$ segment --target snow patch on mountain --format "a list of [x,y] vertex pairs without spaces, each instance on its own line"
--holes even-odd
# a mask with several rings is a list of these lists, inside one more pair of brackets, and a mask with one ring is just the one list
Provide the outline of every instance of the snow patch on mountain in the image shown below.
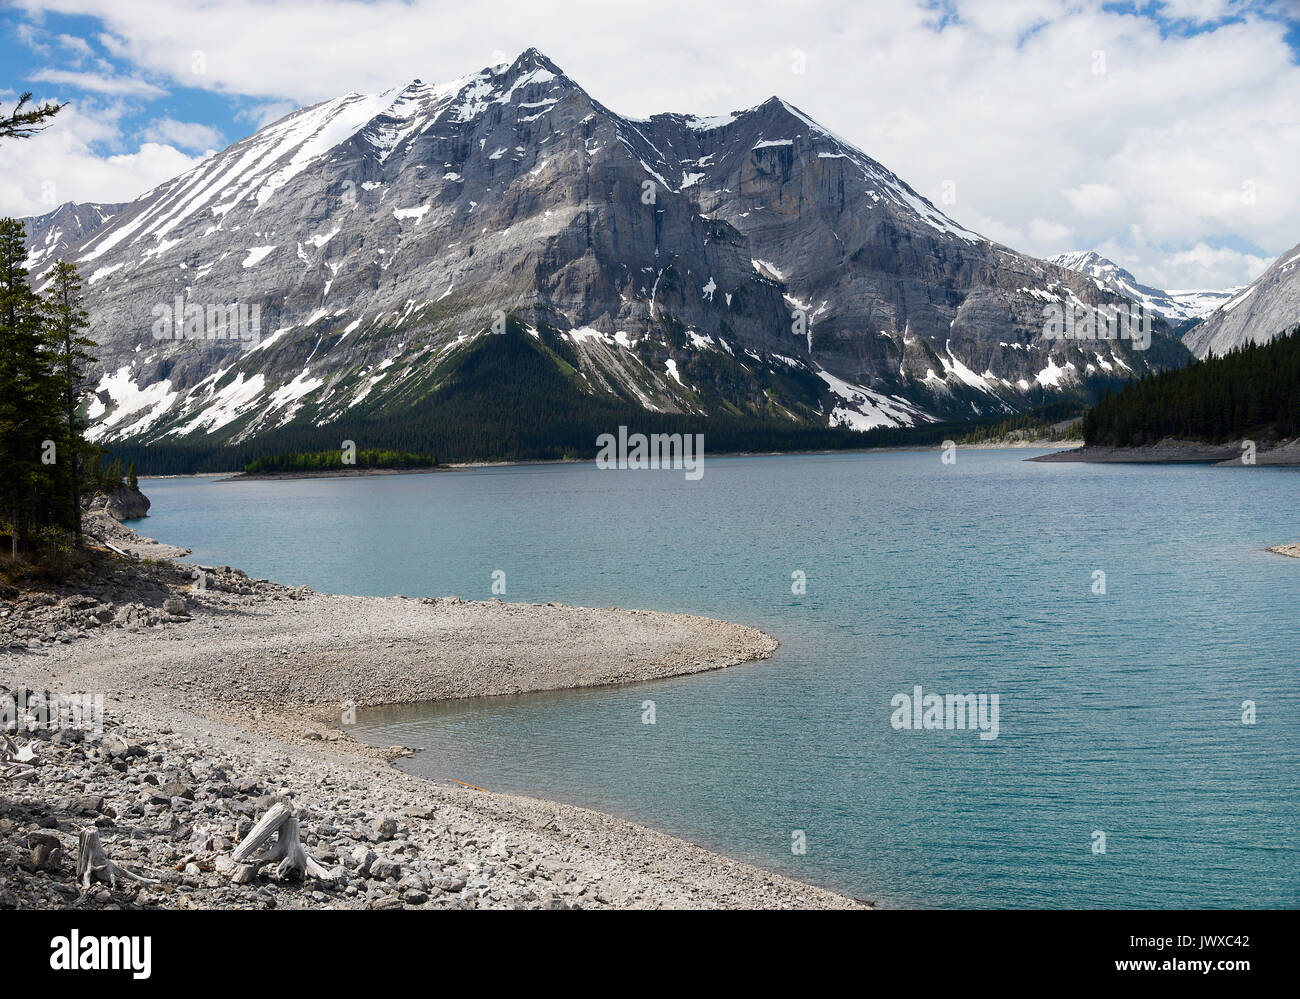
[[830,416],[830,426],[841,426],[857,430],[868,430],[880,427],[913,426],[920,422],[933,421],[932,417],[901,398],[885,395],[859,385],[855,385],[819,368],[816,373],[828,386],[833,395],[842,400],[842,404],[834,407]]
[[249,268],[254,267],[260,263],[271,253],[276,249],[275,245],[250,247],[242,264],[243,268]]

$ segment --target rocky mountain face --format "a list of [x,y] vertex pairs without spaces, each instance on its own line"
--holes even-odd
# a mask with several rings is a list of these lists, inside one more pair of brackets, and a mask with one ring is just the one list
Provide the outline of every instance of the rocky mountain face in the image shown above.
[[107,223],[124,206],[120,204],[103,204],[66,202],[47,214],[25,218],[27,258],[27,266],[30,272],[37,272],[61,257],[67,258],[72,250],[92,232]]
[[1264,343],[1300,324],[1300,244],[1284,253],[1253,283],[1205,316],[1204,321],[1184,334],[1184,343],[1199,359],[1211,354],[1221,355],[1247,342]]
[[[441,86],[418,82],[376,95],[351,94],[294,112],[112,213],[66,248],[84,275],[101,365],[89,411],[98,438],[177,442],[241,442],[283,427],[327,427],[354,420],[419,421],[452,405],[451,392],[494,370],[500,409],[512,407],[511,371],[536,382],[539,363],[572,397],[654,413],[785,420],[803,426],[892,426],[1018,410],[1189,358],[1160,319],[1148,350],[1125,340],[1046,339],[1049,310],[1112,308],[1129,300],[1074,270],[1018,254],[963,228],[878,163],[779,99],[719,119],[669,113],[631,121],[602,106],[535,49],[512,62]],[[36,284],[52,259],[49,215],[35,222],[31,268]]]
[[1175,325],[1200,318],[1231,298],[1242,289],[1238,288],[1221,291],[1204,290],[1166,291],[1142,284],[1129,272],[1107,258],[1093,251],[1074,251],[1051,258],[1052,263],[1087,275],[1095,280],[1103,288],[1141,303]]

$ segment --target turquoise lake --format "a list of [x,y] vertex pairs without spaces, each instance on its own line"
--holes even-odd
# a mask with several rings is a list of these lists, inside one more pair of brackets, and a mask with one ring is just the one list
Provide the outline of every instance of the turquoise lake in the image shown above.
[[[1300,470],[1028,463],[1019,451],[962,451],[950,467],[934,452],[707,458],[699,482],[672,470],[599,470],[590,464],[520,466],[368,478],[230,482],[207,479],[148,479],[152,516],[133,525],[146,534],[194,549],[193,559],[332,593],[490,598],[493,571],[505,572],[506,600],[669,610],[719,617],[758,626],[783,643],[771,661],[655,683],[364,711],[353,734],[372,742],[425,747],[403,766],[413,772],[583,805],[627,817],[743,860],[890,907],[1297,907],[1300,888],[1300,561],[1267,553],[1267,545],[1300,541]],[[967,730],[895,730],[890,700],[919,686],[938,694],[998,694],[998,738]],[[792,593],[792,573],[804,573],[807,593]],[[655,724],[643,724],[643,701],[654,701]],[[807,852],[792,852],[794,831],[803,831]],[[1245,701],[1255,704],[1255,723],[1242,722]]]

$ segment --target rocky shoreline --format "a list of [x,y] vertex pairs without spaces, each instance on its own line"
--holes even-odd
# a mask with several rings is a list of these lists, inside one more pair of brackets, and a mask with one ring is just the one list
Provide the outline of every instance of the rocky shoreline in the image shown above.
[[1300,440],[1277,442],[1257,442],[1253,461],[1243,461],[1245,441],[1215,444],[1193,441],[1167,439],[1150,446],[1117,448],[1092,445],[1063,450],[1026,459],[1030,461],[1049,463],[1068,462],[1100,463],[1165,464],[1197,463],[1228,467],[1300,466]]
[[[231,567],[193,567],[169,561],[185,551],[149,542],[104,517],[89,526],[139,562],[104,551],[66,587],[7,594],[0,608],[0,695],[18,710],[9,730],[34,765],[4,780],[0,804],[0,907],[243,908],[859,908],[862,903],[752,867],[636,824],[580,808],[431,781],[396,771],[389,762],[410,750],[365,746],[346,734],[347,706],[505,693],[650,679],[767,659],[777,642],[752,628],[684,615],[486,602],[329,596],[250,577]],[[292,805],[307,849],[329,877],[285,878],[230,858],[238,841],[277,801]],[[152,882],[79,888],[74,872],[78,833],[96,828],[112,861]],[[42,697],[15,696],[22,690],[102,696],[102,729],[40,725]]]

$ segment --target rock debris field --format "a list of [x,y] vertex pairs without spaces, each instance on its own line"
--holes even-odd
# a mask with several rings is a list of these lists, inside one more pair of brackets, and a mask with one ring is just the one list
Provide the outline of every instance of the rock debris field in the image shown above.
[[[588,809],[440,783],[401,773],[389,764],[410,749],[369,747],[351,739],[342,723],[349,703],[359,706],[632,682],[750,663],[770,657],[777,641],[752,628],[688,615],[460,600],[329,596],[249,577],[237,569],[175,563],[184,550],[156,544],[100,514],[87,525],[104,547],[61,586],[0,591],[0,694],[13,744],[0,786],[0,908],[839,908],[863,903],[725,858],[668,835]],[[290,807],[311,863],[305,873],[231,856],[257,821],[279,802]],[[40,694],[103,696],[103,724],[45,726]],[[95,829],[110,861],[141,880],[79,883],[76,870],[79,834]]]

